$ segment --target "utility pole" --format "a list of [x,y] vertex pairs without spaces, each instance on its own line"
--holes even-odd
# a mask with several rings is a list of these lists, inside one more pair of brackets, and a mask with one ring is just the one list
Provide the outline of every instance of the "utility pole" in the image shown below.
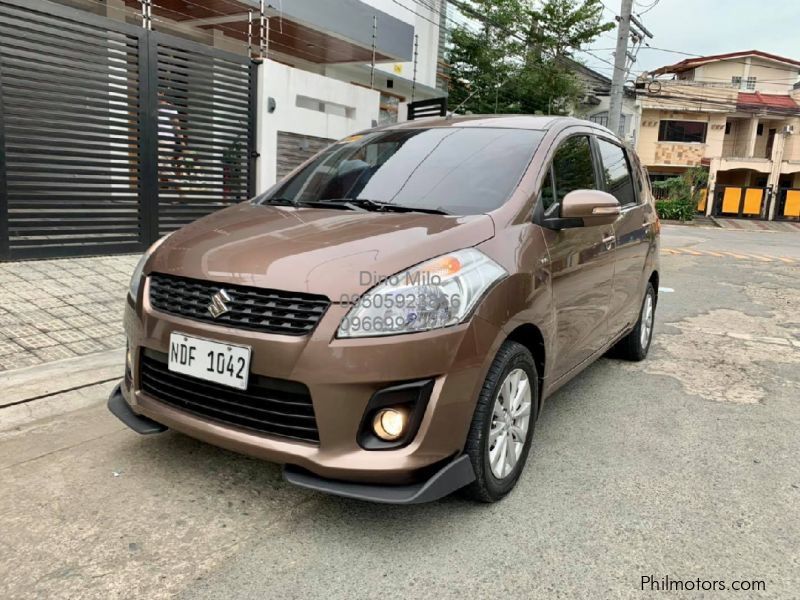
[[628,41],[630,33],[630,24],[633,0],[622,0],[620,16],[618,20],[618,27],[616,47],[614,62],[614,68],[610,93],[610,102],[608,120],[608,127],[614,134],[618,134],[621,118],[622,109],[623,89],[627,73],[626,65],[628,57],[627,55]]

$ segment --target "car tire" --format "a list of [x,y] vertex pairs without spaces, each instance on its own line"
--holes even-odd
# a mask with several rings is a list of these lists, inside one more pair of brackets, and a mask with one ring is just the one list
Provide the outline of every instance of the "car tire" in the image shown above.
[[635,361],[641,361],[647,356],[652,340],[655,311],[657,297],[652,283],[648,282],[640,313],[639,319],[633,329],[623,338],[619,341],[614,349],[613,355],[626,360]]
[[479,396],[465,447],[465,453],[469,456],[477,479],[463,490],[466,496],[474,500],[489,503],[499,501],[514,488],[527,460],[537,416],[539,391],[537,369],[531,353],[521,344],[511,341],[505,341],[499,350],[488,372]]

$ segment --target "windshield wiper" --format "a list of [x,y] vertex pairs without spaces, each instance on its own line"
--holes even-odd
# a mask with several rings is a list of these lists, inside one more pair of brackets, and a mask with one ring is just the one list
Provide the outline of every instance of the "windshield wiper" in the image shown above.
[[393,203],[361,198],[341,198],[314,200],[298,200],[282,197],[270,197],[261,201],[262,203],[298,207],[318,207],[360,211],[383,212],[417,212],[429,214],[446,215],[451,214],[441,209],[413,207],[401,205]]
[[339,201],[333,202],[325,200],[298,200],[282,197],[273,197],[262,200],[261,203],[296,207],[315,207],[332,208],[348,210],[366,210],[358,206],[349,202]]
[[339,199],[326,199],[318,202],[329,204],[350,204],[368,211],[379,212],[417,212],[429,214],[448,215],[449,213],[441,209],[435,208],[425,208],[406,206],[393,203],[361,198],[341,198]]
[[298,203],[296,200],[288,198],[282,197],[271,197],[263,199],[258,203],[265,204],[272,204],[279,205],[292,206],[297,207]]

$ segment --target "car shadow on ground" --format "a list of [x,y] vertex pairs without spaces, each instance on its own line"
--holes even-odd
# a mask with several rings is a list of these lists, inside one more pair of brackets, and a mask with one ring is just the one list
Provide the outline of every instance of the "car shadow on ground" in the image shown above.
[[[450,519],[454,510],[460,513],[492,511],[492,505],[474,502],[458,491],[435,502],[419,505],[387,505],[337,497],[298,488],[283,480],[281,465],[241,455],[200,441],[178,432],[170,431],[159,435],[132,437],[125,451],[130,461],[146,466],[153,484],[171,482],[175,494],[184,485],[195,486],[191,483],[201,481],[206,488],[218,487],[218,492],[235,498],[242,494],[252,496],[255,490],[259,496],[285,499],[290,498],[295,503],[314,502],[316,509],[324,511],[337,522],[345,522],[355,515],[368,528],[385,522],[387,516],[405,521],[412,516],[415,520],[413,527],[425,527],[440,516]],[[581,385],[581,379],[592,377],[607,367],[607,360],[602,360],[587,368],[585,372],[548,399],[537,423],[533,447],[520,484],[532,477],[536,469],[537,455],[544,450],[538,442],[542,430],[560,429],[562,419],[569,419],[571,410],[558,410],[562,405],[583,402],[572,391]],[[509,500],[517,494],[513,491]]]

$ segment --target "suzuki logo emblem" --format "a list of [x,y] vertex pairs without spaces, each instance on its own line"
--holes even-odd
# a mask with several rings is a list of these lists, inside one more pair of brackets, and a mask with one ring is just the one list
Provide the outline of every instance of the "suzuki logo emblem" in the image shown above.
[[224,289],[221,289],[212,296],[208,309],[209,313],[215,318],[217,318],[230,310],[226,303],[231,301],[231,297],[229,295]]

